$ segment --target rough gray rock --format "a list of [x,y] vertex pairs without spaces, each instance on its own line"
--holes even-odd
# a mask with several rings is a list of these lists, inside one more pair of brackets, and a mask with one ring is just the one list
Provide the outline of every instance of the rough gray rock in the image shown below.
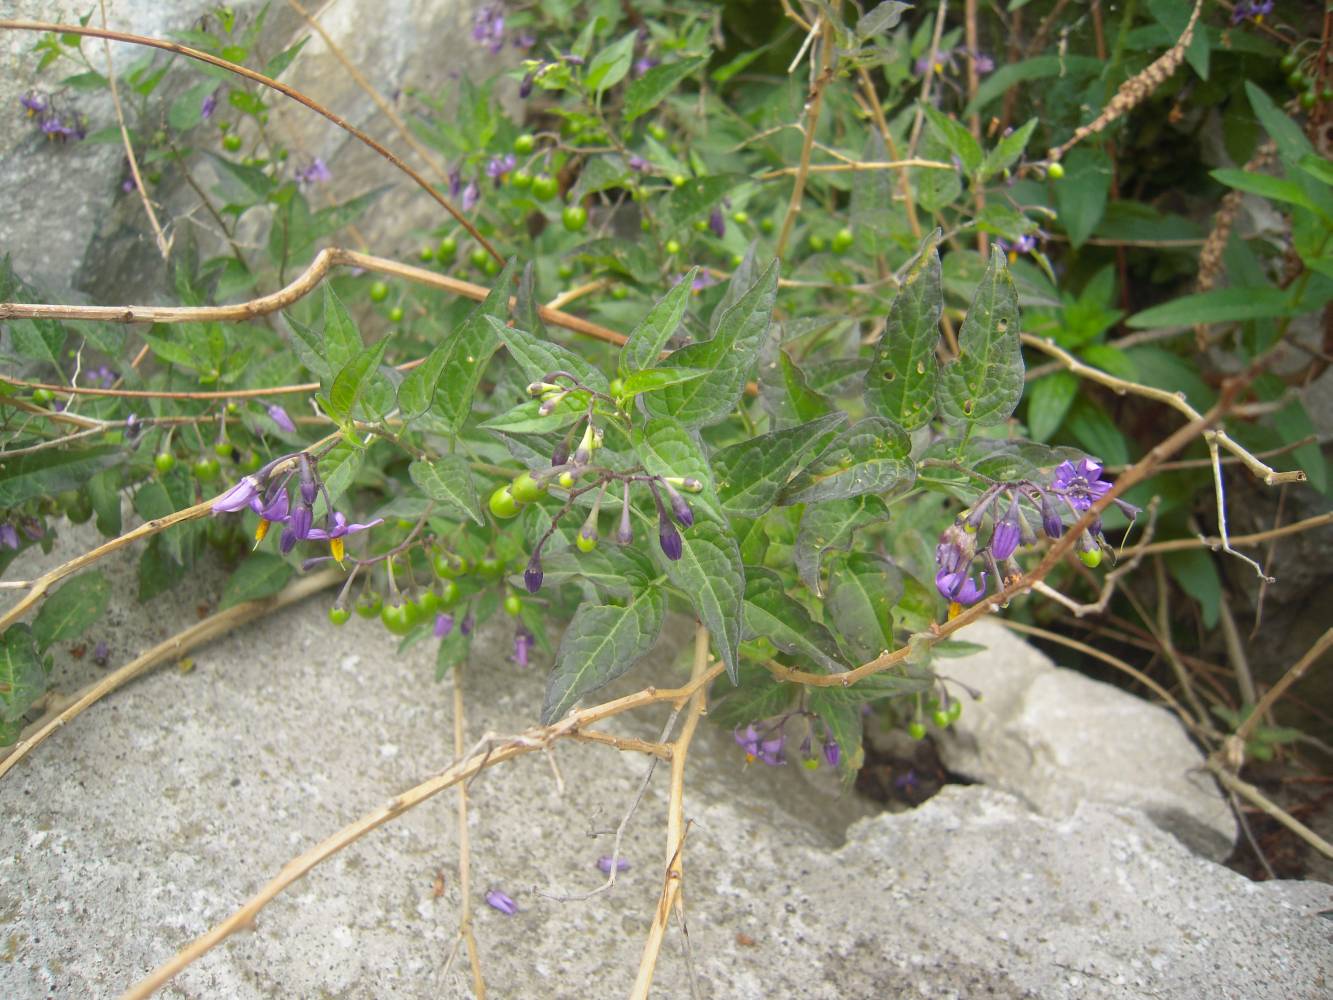
[[1203,856],[1219,861],[1230,855],[1237,833],[1234,817],[1212,779],[1202,769],[1203,758],[1173,714],[1112,686],[1054,665],[1049,658],[995,622],[980,622],[961,633],[962,638],[988,647],[986,652],[944,662],[942,672],[983,693],[982,701],[967,704],[959,723],[939,740],[941,757],[950,770],[1020,797],[1042,814],[1058,818],[1072,815],[1081,802],[1094,801],[1134,807]]
[[[705,724],[692,750],[687,799],[686,900],[694,967],[702,997],[1001,997],[1314,998],[1330,974],[1329,925],[1314,913],[1333,904],[1326,884],[1254,883],[1191,854],[1135,812],[1086,803],[1061,820],[1035,817],[1010,795],[980,787],[952,788],[914,813],[865,819],[866,805],[798,769],[745,768],[730,735]],[[432,649],[419,645],[400,657],[382,630],[358,621],[334,630],[315,600],[197,651],[192,672],[162,669],[96,706],[0,781],[0,996],[113,995],[240,905],[289,858],[442,767],[451,757],[451,686],[433,682]],[[646,761],[581,744],[556,750],[564,792],[537,754],[500,767],[472,785],[471,833],[477,934],[491,996],[601,997],[627,994],[660,887],[666,772],[660,770],[630,828],[624,851],[634,866],[610,893],[585,902],[556,902],[538,893],[587,891],[601,880],[593,864],[609,847],[588,832],[614,827],[637,791]],[[182,974],[164,996],[469,996],[465,957],[444,972],[459,920],[454,796],[448,792],[361,840],[280,896],[259,918],[256,933],[237,936]],[[485,635],[467,680],[469,738],[524,728],[540,710],[543,678],[508,664],[504,630]],[[655,996],[689,997],[689,971],[674,926],[662,953]],[[624,677],[626,686],[679,682],[686,666],[669,652]],[[192,594],[120,619],[122,632],[189,613]],[[664,718],[659,711],[604,728],[654,738]],[[523,911],[507,918],[480,902],[490,886],[509,892]],[[87,660],[62,666],[73,686]],[[110,569],[117,580],[134,569],[128,557]]]

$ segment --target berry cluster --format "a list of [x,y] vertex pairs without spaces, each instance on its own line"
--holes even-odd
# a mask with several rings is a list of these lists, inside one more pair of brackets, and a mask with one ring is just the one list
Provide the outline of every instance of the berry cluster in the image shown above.
[[744,750],[747,763],[758,761],[768,766],[781,766],[787,763],[786,750],[788,742],[787,727],[794,722],[801,734],[797,752],[803,767],[813,770],[819,768],[821,760],[829,766],[837,768],[841,761],[841,751],[839,745],[827,728],[823,725],[820,751],[816,753],[814,746],[815,739],[814,714],[803,710],[795,710],[770,719],[752,722],[743,729],[734,730],[734,739]]

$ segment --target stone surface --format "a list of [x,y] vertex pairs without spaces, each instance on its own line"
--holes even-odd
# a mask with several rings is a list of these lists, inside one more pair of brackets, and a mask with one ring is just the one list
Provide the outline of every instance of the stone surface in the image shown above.
[[[1301,1000],[1327,994],[1330,924],[1315,912],[1333,905],[1327,884],[1255,883],[1193,855],[1134,811],[1088,802],[1063,819],[1035,817],[1018,798],[984,787],[953,787],[915,812],[866,818],[868,806],[802,769],[745,768],[729,733],[704,724],[692,752],[688,782],[687,911],[698,995],[724,997],[1233,997]],[[335,631],[318,599],[246,628],[194,655],[194,670],[161,669],[95,707],[0,780],[0,997],[114,995],[242,903],[288,859],[442,767],[452,757],[452,684],[433,682],[433,651],[424,643],[399,656],[383,630],[358,620]],[[661,883],[666,782],[660,769],[628,831],[624,852],[634,865],[611,892],[583,902],[557,902],[539,893],[587,891],[601,880],[593,865],[609,844],[589,833],[614,827],[639,788],[646,760],[580,744],[555,751],[563,789],[538,754],[502,766],[473,783],[470,822],[477,935],[492,997],[580,997],[627,994]],[[454,794],[447,792],[354,844],[291,888],[260,915],[256,933],[237,936],[183,973],[163,995],[184,997],[359,996],[470,996],[465,957],[445,970],[456,939],[459,898]],[[483,635],[466,682],[469,742],[486,732],[510,733],[530,723],[541,705],[542,673],[509,664],[504,628]],[[181,592],[137,613],[117,604],[113,645],[124,659],[168,622],[186,620],[219,579],[205,569]],[[688,968],[675,927],[663,948],[655,996],[690,996]],[[669,650],[623,677],[621,690],[680,681],[686,665]],[[633,735],[657,736],[661,711],[604,727]],[[63,683],[71,688],[96,670],[61,648]],[[522,912],[507,918],[480,901],[491,886],[516,898]],[[128,556],[108,567],[118,584],[134,571]]]
[[1201,770],[1203,758],[1173,714],[1119,689],[1055,665],[1043,654],[994,621],[977,623],[959,635],[987,647],[988,651],[944,662],[941,671],[984,694],[978,703],[968,701],[959,723],[939,740],[941,757],[950,770],[1018,796],[1044,815],[1066,818],[1084,801],[1095,801],[1135,807],[1200,854],[1218,861],[1229,856],[1237,834],[1233,815],[1211,778]]

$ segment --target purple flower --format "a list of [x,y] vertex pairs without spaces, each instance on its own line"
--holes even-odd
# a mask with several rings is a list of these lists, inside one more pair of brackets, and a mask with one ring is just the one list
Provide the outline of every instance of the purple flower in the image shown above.
[[662,480],[662,485],[666,492],[674,516],[682,527],[687,528],[692,526],[695,519],[691,508],[688,503],[670,483]]
[[515,915],[518,911],[518,906],[513,899],[503,892],[497,889],[489,889],[485,895],[485,901],[493,908],[509,916]]
[[1017,499],[1014,497],[1004,517],[995,522],[990,541],[990,552],[997,561],[1004,561],[1010,557],[1021,542],[1022,532]]
[[474,41],[487,47],[492,54],[497,54],[502,50],[504,43],[504,14],[499,4],[489,4],[480,8],[474,16],[472,35]]
[[94,648],[92,657],[95,664],[100,667],[105,667],[109,661],[110,655],[109,645],[104,640],[99,640],[96,644]]
[[[947,70],[951,72],[955,69],[953,50],[941,50],[936,52],[934,66],[934,72],[941,75]],[[924,75],[931,66],[929,53],[925,53],[917,60],[914,67],[917,75]]]
[[289,516],[290,508],[289,496],[285,488],[280,488],[270,497],[266,501],[257,496],[251,500],[250,506],[265,522],[285,522]]
[[462,635],[467,636],[472,633],[475,623],[475,617],[470,610],[460,624],[460,631]]
[[632,68],[633,76],[637,78],[643,76],[651,69],[659,64],[659,60],[654,57],[645,55],[634,62]]
[[48,109],[49,105],[45,98],[32,92],[21,96],[19,100],[22,107],[26,110],[29,117],[33,117],[42,113]]
[[[332,525],[324,529],[316,528],[311,528],[305,537],[309,540],[320,541],[332,541],[353,534],[368,530],[384,522],[383,518],[376,518],[366,523],[349,523],[343,513],[335,511],[332,516]],[[291,517],[295,519],[295,513]]]
[[1050,538],[1057,539],[1063,534],[1063,524],[1060,514],[1048,497],[1044,493],[1041,497],[1041,514],[1044,533]]
[[478,187],[475,181],[470,181],[462,191],[461,202],[461,207],[464,212],[470,212],[475,207],[479,200],[480,192]]
[[659,540],[662,550],[669,560],[676,561],[682,557],[683,551],[683,545],[681,535],[672,522],[664,517],[659,520]]
[[840,745],[834,740],[830,739],[826,739],[823,745],[823,756],[826,763],[830,766],[836,768],[840,762]]
[[267,408],[268,416],[272,419],[279,429],[287,433],[293,433],[297,430],[290,417],[282,406],[277,404],[270,404]]
[[201,104],[200,113],[203,120],[209,120],[216,109],[220,88],[213,91],[204,98]]
[[719,240],[725,236],[726,229],[724,217],[720,208],[714,208],[711,212],[708,219],[708,226],[711,231]]
[[628,166],[633,170],[639,172],[647,172],[652,168],[648,161],[637,155],[631,155],[628,161]]
[[597,862],[597,866],[603,873],[610,874],[614,862],[615,871],[620,872],[628,871],[631,866],[629,861],[623,858],[613,858],[609,856],[601,856]]
[[305,540],[312,537],[313,523],[313,510],[310,504],[303,502],[292,511],[288,519],[288,526],[295,540]]
[[117,374],[104,364],[97,368],[93,369],[86,373],[85,377],[89,385],[104,388],[110,388],[116,380]]
[[535,594],[540,590],[544,576],[541,564],[540,549],[533,552],[524,572],[524,582],[529,593]]
[[493,157],[487,164],[485,170],[487,176],[493,179],[495,186],[499,187],[503,177],[517,167],[517,161],[515,155],[511,153],[500,157]]
[[1052,482],[1052,489],[1059,491],[1075,510],[1084,511],[1101,498],[1111,489],[1111,483],[1101,479],[1103,468],[1101,464],[1089,458],[1083,458],[1076,465],[1067,461],[1056,467]]
[[520,624],[516,628],[513,643],[513,658],[518,666],[525,668],[529,665],[529,655],[534,643],[534,636],[526,627]]
[[935,555],[937,566],[940,571],[952,574],[966,571],[975,556],[976,546],[976,531],[960,519],[951,524],[940,536]]
[[450,171],[448,177],[449,191],[451,199],[456,199],[460,196],[462,189],[461,167]]
[[1236,25],[1247,19],[1260,23],[1265,16],[1271,13],[1274,7],[1274,0],[1258,0],[1254,3],[1249,0],[1241,0],[1233,9],[1231,16],[1231,25]]
[[453,615],[445,612],[441,612],[436,615],[433,631],[435,638],[439,639],[443,639],[451,633],[454,623],[454,619]]
[[213,513],[234,513],[252,505],[259,495],[261,487],[260,483],[255,477],[247,475],[223,494],[213,503],[212,508]]
[[759,760],[767,766],[780,766],[786,763],[783,753],[785,742],[785,732],[779,729],[775,735],[761,741],[760,746]]
[[718,279],[710,272],[706,270],[700,270],[691,283],[691,287],[692,291],[697,292],[718,283]]
[[0,547],[16,550],[20,547],[20,541],[17,529],[13,524],[10,523],[0,524]]
[[522,99],[527,98],[531,93],[534,86],[536,75],[536,70],[526,74],[521,80],[519,90],[519,97]]
[[524,51],[532,48],[537,42],[536,36],[527,31],[521,31],[511,38],[511,43],[514,47]]
[[973,54],[973,64],[978,75],[985,75],[990,73],[994,70],[995,66],[994,60],[987,54],[978,51]]
[[300,185],[305,186],[332,181],[332,174],[322,158],[315,158],[308,167],[297,171],[295,177]]
[[964,605],[973,604],[985,594],[987,574],[981,572],[979,584],[964,571],[950,572],[940,569],[935,578],[936,587],[942,595],[952,602]]
[[123,193],[129,193],[136,190],[137,186],[134,180],[133,176],[128,176],[121,182],[121,189]]
[[745,750],[748,760],[752,761],[758,758],[761,751],[759,735],[753,723],[749,723],[744,731],[734,731],[734,740]]

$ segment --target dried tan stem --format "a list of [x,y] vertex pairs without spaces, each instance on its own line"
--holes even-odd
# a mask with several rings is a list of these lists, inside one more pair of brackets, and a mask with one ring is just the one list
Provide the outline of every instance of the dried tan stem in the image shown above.
[[[799,167],[796,172],[792,192],[776,246],[775,255],[782,258],[797,216],[800,212],[807,178],[810,171],[810,161],[825,90],[832,79],[835,60],[835,32],[832,24],[825,20],[823,24],[820,46],[820,69],[814,81],[806,106],[803,142]],[[835,14],[841,5],[838,0],[834,6]]]
[[344,573],[334,570],[326,570],[319,573],[299,578],[273,597],[240,603],[215,614],[169,638],[83,690],[74,701],[47,721],[38,723],[31,732],[12,746],[0,751],[0,779],[50,736],[99,700],[162,663],[212,640],[239,625],[288,606],[343,580]]
[[[1276,528],[1250,534],[1230,537],[1230,545],[1244,547],[1262,544],[1267,541],[1307,531],[1333,523],[1333,512],[1328,512]],[[1122,555],[1154,554],[1175,551],[1184,551],[1199,547],[1220,548],[1223,539],[1215,537],[1200,537],[1198,538],[1176,539],[1129,547],[1122,551]]]
[[[709,656],[710,634],[703,625],[696,627],[694,655],[691,679],[695,689],[689,695],[685,721],[680,734],[672,743],[671,774],[668,806],[666,844],[666,866],[663,885],[641,959],[635,983],[630,995],[632,1000],[647,1000],[666,928],[673,908],[681,906],[681,891],[683,880],[683,849],[686,830],[683,801],[685,768],[689,747],[706,706],[707,687],[696,683],[706,675]],[[676,702],[678,708],[685,704],[685,699]]]
[[1333,627],[1324,632],[1299,660],[1285,673],[1281,679],[1260,698],[1253,711],[1236,730],[1235,737],[1242,742],[1246,741],[1254,729],[1281,696],[1307,672],[1333,645]]
[[584,727],[645,705],[687,699],[722,673],[724,667],[719,663],[681,688],[660,690],[650,687],[618,699],[572,713],[556,724],[534,727],[496,747],[492,747],[458,761],[439,774],[402,793],[383,806],[367,814],[284,865],[280,872],[244,905],[122,994],[122,1000],[143,1000],[192,963],[237,932],[252,926],[257,915],[271,900],[314,868],[368,833],[450,787],[509,759],[544,749],[556,740],[573,736]]
[[[107,77],[115,115],[119,126],[123,145],[137,192],[154,233],[158,249],[164,261],[168,260],[172,241],[167,239],[160,225],[143,181],[134,149],[128,132],[120,99],[110,43],[104,36],[103,40],[107,65]],[[98,0],[103,30],[107,25],[105,0]]]
[[[804,173],[827,173],[864,172],[882,170],[906,170],[910,168],[920,168],[952,171],[956,169],[950,164],[932,160],[912,158],[888,161],[862,161],[856,160],[827,164],[808,164]],[[800,166],[771,169],[756,176],[756,180],[767,180],[800,174],[802,170]]]
[[[468,789],[466,783],[459,783],[458,788],[457,814],[459,854],[458,862],[460,899],[460,920],[459,933],[465,943],[471,967],[475,1000],[485,1000],[486,988],[472,922],[470,862],[470,842],[468,826]],[[465,729],[464,676],[466,665],[465,661],[456,665],[453,672],[454,752],[456,760],[462,758],[465,752]]]
[[1255,786],[1242,780],[1217,761],[1210,758],[1207,766],[1223,785],[1245,798],[1274,819],[1281,823],[1326,857],[1333,858],[1333,845],[1270,800]]

